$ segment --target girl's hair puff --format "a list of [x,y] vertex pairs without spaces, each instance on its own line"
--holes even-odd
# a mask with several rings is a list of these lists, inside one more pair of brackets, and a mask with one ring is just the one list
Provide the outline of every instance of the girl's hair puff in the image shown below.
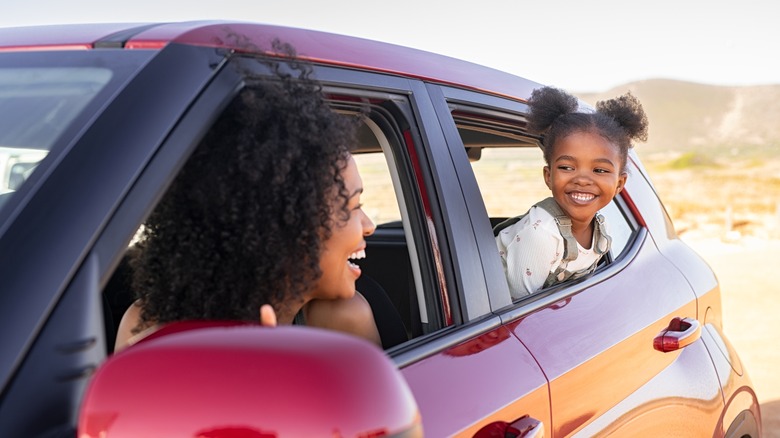
[[591,132],[600,135],[617,148],[620,155],[620,171],[624,171],[627,161],[628,151],[632,146],[631,139],[647,141],[648,120],[640,102],[630,92],[613,99],[597,102],[595,112],[578,112],[578,101],[576,97],[562,90],[552,87],[543,87],[533,91],[528,103],[530,110],[528,117],[528,128],[530,132],[542,135],[542,141],[545,161],[549,165],[552,158],[554,147],[558,140],[578,132]]

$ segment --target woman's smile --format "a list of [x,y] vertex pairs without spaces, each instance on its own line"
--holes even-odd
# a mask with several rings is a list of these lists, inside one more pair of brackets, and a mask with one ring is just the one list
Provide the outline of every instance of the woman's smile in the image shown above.
[[361,249],[351,254],[348,259],[347,262],[349,269],[355,274],[356,280],[361,274],[361,268],[350,260],[357,260],[364,259],[366,256],[365,249]]

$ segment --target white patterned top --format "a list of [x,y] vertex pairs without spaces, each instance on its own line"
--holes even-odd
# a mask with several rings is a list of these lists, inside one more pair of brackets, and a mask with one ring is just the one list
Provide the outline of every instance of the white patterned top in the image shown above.
[[[541,288],[550,273],[555,271],[562,262],[564,250],[564,240],[552,215],[542,208],[534,206],[530,210],[527,215],[516,223],[500,231],[496,239],[497,244],[512,298],[517,299],[535,292]],[[578,255],[576,259],[569,262],[566,267],[567,271],[573,272],[589,268],[600,256],[592,250],[593,244],[590,249],[585,249],[578,243]]]

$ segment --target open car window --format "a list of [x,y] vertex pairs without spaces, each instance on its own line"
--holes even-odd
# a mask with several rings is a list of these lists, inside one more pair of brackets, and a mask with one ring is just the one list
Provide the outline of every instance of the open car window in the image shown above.
[[[409,124],[400,108],[409,104],[405,96],[373,95],[370,91],[327,87],[325,92],[334,109],[346,114],[364,114],[358,132],[358,142],[353,154],[365,187],[361,197],[363,209],[376,225],[374,234],[367,237],[366,258],[356,262],[361,266],[362,273],[356,284],[359,291],[371,302],[373,311],[385,349],[391,349],[444,327],[438,281],[431,249],[431,230],[424,225],[422,202],[418,181],[410,162],[404,131]],[[356,103],[355,96],[362,98]]]
[[[377,226],[375,233],[367,238],[366,258],[354,261],[361,267],[362,274],[355,286],[370,303],[379,329],[383,347],[388,350],[403,348],[404,344],[444,327],[438,282],[441,276],[435,273],[430,241],[431,232],[423,218],[421,195],[415,174],[410,165],[402,126],[408,125],[400,111],[393,109],[401,105],[408,105],[407,98],[400,96],[388,99],[387,94],[381,99],[355,99],[356,95],[371,94],[366,91],[325,87],[324,92],[327,101],[334,110],[345,115],[360,118],[357,140],[353,154],[363,181],[364,191],[361,195],[362,208]],[[136,296],[132,288],[132,269],[130,261],[143,225],[141,225],[121,262],[104,289],[104,295],[111,308],[111,317],[114,327],[106,330],[112,340],[123,315]]]
[[[505,114],[459,105],[453,113],[453,118],[467,153],[486,210],[492,227],[508,218],[524,214],[536,203],[550,196],[550,191],[544,182],[543,175],[544,161],[540,139],[526,132],[524,118],[518,115]],[[601,269],[621,255],[630,243],[637,226],[619,196],[600,212],[605,216],[612,242],[609,254],[601,263]]]

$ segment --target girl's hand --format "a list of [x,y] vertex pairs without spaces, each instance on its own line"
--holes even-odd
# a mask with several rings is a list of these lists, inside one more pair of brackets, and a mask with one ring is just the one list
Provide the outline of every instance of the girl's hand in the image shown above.
[[263,304],[260,309],[260,325],[268,327],[277,327],[277,318],[274,310],[272,306],[268,304]]

